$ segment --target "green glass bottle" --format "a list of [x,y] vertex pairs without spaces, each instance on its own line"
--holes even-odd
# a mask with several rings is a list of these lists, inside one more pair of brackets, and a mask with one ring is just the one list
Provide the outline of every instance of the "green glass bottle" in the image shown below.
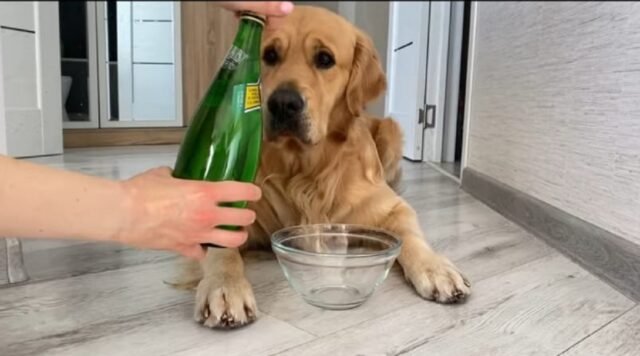
[[[265,23],[263,18],[251,13],[243,12],[240,16],[239,28],[233,43],[212,83],[198,107],[182,142],[173,172],[175,178],[212,181],[231,181],[253,182],[257,174],[262,140],[262,110],[261,105],[260,72],[261,58],[260,54],[261,38]],[[222,205],[228,207],[245,208],[248,202],[229,202]],[[221,226],[220,228],[235,230],[239,228],[232,226]],[[220,247],[212,244],[204,244],[203,247]]]

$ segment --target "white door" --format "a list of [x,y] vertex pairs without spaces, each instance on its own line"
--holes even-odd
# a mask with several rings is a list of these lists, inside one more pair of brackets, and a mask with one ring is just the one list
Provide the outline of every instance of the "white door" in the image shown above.
[[0,153],[16,157],[38,156],[62,153],[62,118],[60,56],[58,45],[58,2],[0,2]]
[[389,37],[387,69],[389,85],[386,101],[386,115],[394,118],[402,126],[404,137],[403,156],[412,161],[439,161],[442,151],[442,128],[446,82],[450,2],[390,2]]

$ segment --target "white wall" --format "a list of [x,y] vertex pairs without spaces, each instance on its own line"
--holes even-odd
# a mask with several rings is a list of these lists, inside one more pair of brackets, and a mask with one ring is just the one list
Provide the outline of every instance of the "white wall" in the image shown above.
[[521,3],[477,2],[477,28],[471,98],[468,166],[585,220],[640,244],[640,3],[533,2]]

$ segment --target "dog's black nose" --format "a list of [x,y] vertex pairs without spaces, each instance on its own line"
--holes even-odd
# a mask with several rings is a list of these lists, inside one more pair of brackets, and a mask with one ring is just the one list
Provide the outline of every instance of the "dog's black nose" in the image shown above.
[[273,117],[280,120],[293,119],[302,114],[304,107],[304,101],[301,95],[296,90],[289,88],[279,88],[272,93],[267,102],[268,109]]

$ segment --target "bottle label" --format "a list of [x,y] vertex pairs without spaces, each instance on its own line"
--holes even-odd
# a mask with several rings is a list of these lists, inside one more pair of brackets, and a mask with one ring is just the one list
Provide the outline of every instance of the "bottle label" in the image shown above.
[[250,83],[246,84],[245,90],[244,111],[246,113],[256,110],[260,109],[261,105],[261,99],[260,82],[256,83]]
[[261,108],[261,95],[260,82],[256,83],[238,84],[233,87],[233,102],[232,106],[234,111],[238,114],[252,112]]
[[248,55],[242,49],[235,46],[232,46],[224,60],[223,67],[228,70],[233,70],[242,62],[248,58]]

